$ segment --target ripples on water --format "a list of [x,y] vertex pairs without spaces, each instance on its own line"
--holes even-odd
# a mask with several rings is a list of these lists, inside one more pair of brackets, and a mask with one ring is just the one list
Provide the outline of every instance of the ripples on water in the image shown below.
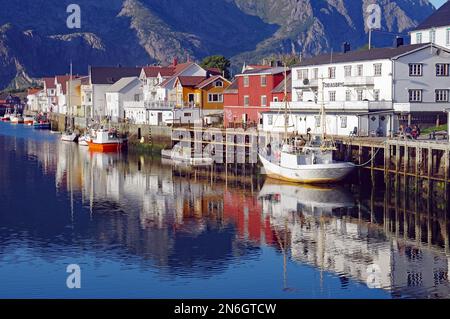
[[[195,171],[162,163],[159,159],[130,154],[93,154],[75,145],[60,143],[56,136],[24,127],[0,123],[0,281],[0,297],[74,297],[212,298],[446,298],[450,296],[448,273],[449,262],[447,209],[445,187],[441,184],[416,183],[411,179],[390,179],[385,183],[382,175],[372,177],[377,188],[372,188],[371,175],[363,171],[355,175],[354,182],[339,186],[315,187],[279,183],[250,172],[229,171],[227,176],[218,167],[214,173],[207,169]],[[78,263],[82,270],[82,290],[67,290],[65,266]],[[366,284],[370,269],[376,269],[376,288],[372,289]]]

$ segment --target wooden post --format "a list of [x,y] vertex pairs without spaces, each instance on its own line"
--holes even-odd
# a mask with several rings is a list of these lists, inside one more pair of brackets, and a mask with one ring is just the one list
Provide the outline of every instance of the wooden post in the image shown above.
[[445,182],[447,185],[448,180],[449,168],[449,152],[447,148],[445,151],[444,149],[444,176]]
[[428,148],[428,159],[427,170],[427,174],[428,178],[430,178],[432,174],[433,164],[433,153],[432,148]]
[[408,172],[409,174],[409,147],[405,142],[404,151],[404,170],[405,176]]
[[421,154],[421,149],[420,147],[416,147],[415,165],[415,173],[416,177],[420,176],[420,172]]

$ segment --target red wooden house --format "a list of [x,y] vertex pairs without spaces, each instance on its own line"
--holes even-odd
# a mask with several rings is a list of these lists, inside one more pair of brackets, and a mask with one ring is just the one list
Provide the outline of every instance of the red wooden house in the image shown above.
[[[282,101],[284,98],[284,79],[285,69],[282,67],[276,67],[272,68],[257,68],[245,71],[241,74],[237,75],[234,82],[224,93],[224,123],[226,127],[235,127],[244,124],[248,126],[256,126],[261,124],[262,117],[262,113],[269,111],[271,102],[276,101]],[[283,93],[279,93],[281,85]],[[290,101],[290,94],[288,98]]]

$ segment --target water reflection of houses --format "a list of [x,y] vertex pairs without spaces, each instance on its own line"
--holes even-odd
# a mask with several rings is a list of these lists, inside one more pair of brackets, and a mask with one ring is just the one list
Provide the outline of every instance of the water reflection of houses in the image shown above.
[[[339,188],[328,189],[310,188],[303,186],[284,184],[272,184],[268,181],[260,193],[264,214],[269,216],[276,232],[283,232],[288,234],[291,257],[298,262],[312,265],[322,270],[338,275],[341,279],[350,277],[366,283],[373,265],[378,265],[375,284],[397,296],[418,297],[450,297],[450,284],[448,280],[448,272],[450,260],[443,247],[422,244],[398,232],[392,232],[370,218],[370,212],[361,212],[360,204],[354,203],[350,194]],[[389,217],[383,216],[382,221],[386,222]]]

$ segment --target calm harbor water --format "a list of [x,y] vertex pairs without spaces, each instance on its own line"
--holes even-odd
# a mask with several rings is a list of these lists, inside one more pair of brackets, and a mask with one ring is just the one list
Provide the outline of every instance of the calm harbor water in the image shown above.
[[[311,187],[279,183],[248,172],[193,170],[183,167],[175,167],[156,158],[138,155],[92,153],[74,144],[61,143],[57,136],[26,127],[0,123],[0,298],[299,298],[449,298],[450,294],[448,271],[450,266],[449,229],[444,187],[440,184],[415,183],[411,180],[394,179],[385,184],[383,177],[360,172],[346,185],[323,187]],[[77,263],[81,268],[81,289],[70,290],[66,286],[66,266]]]

